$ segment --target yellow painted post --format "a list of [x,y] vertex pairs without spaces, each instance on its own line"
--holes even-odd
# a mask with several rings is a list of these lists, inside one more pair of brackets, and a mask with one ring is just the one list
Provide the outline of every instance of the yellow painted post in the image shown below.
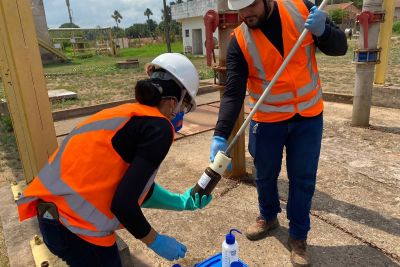
[[5,92],[17,142],[19,152],[26,180],[29,183],[45,163],[50,155],[54,152],[57,147],[57,142],[43,71],[36,34],[30,1],[26,0],[0,0],[0,72],[4,84]]
[[385,78],[387,70],[388,64],[390,47],[391,41],[393,22],[394,18],[395,4],[395,0],[384,0],[385,20],[381,25],[378,47],[382,48],[380,59],[380,64],[376,65],[375,77],[374,84],[385,85]]

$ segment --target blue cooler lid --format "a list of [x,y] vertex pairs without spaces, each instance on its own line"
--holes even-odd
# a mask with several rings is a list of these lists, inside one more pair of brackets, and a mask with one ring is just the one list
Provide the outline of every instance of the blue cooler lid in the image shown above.
[[[221,267],[222,265],[222,254],[220,253],[217,254],[199,263],[194,265],[194,267]],[[247,265],[240,260],[238,261],[240,262],[235,262],[231,264],[231,267],[233,266],[236,267],[248,267],[248,265]],[[235,264],[242,264],[240,265],[233,265]]]

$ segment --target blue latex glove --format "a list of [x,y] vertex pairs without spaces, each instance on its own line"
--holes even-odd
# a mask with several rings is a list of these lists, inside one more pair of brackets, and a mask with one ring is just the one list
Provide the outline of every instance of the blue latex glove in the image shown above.
[[170,237],[166,235],[162,235],[157,233],[156,238],[148,247],[154,251],[155,253],[164,258],[170,261],[177,260],[180,258],[184,258],[187,250],[186,246],[177,241],[175,238]]
[[208,205],[211,201],[212,199],[212,195],[207,196],[205,195],[202,196],[200,200],[200,198],[198,193],[195,193],[194,200],[191,196],[191,192],[193,188],[192,186],[191,188],[187,189],[183,195],[182,196],[183,200],[185,204],[185,210],[192,210],[201,209]]
[[[210,154],[210,162],[214,162],[215,157],[219,150],[225,152],[228,146],[227,141],[226,139],[220,136],[213,136],[211,145]],[[229,164],[228,166],[228,170],[231,171],[232,169],[232,164]]]
[[325,30],[325,25],[327,14],[323,11],[319,10],[316,6],[313,6],[310,10],[310,14],[307,19],[304,26],[314,35],[318,37],[322,36]]
[[218,136],[213,136],[211,145],[210,154],[210,162],[213,162],[218,151],[226,151],[226,150],[228,146],[227,141],[225,138]]
[[191,196],[192,187],[186,190],[184,194],[180,194],[171,192],[160,185],[155,183],[153,192],[150,198],[145,201],[141,206],[143,208],[152,208],[168,210],[175,210],[179,211],[186,210],[194,210],[205,207],[212,200],[212,196],[202,196],[201,201],[198,193],[196,193],[194,200]]

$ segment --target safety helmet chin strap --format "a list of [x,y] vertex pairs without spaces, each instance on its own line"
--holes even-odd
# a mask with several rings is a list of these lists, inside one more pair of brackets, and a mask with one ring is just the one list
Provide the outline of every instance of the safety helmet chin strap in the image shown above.
[[[171,96],[161,97],[165,99],[168,98],[172,98],[176,99],[177,103],[177,104],[172,114],[172,117],[174,117],[181,111],[181,107],[184,99],[187,92],[187,90],[183,88],[183,87],[179,81],[172,75],[166,71],[154,71],[151,75],[150,77],[153,79],[168,80],[173,80],[181,89],[181,96],[179,100],[175,97]],[[162,91],[159,92],[162,93]]]
[[177,100],[177,104],[173,112],[172,113],[172,117],[174,117],[181,111],[181,107],[183,103],[184,98],[187,92],[185,89],[180,89],[182,90],[181,93],[181,98],[178,102]]

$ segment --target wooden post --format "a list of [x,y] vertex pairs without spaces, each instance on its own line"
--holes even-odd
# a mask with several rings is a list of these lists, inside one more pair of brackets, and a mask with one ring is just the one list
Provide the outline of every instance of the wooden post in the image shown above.
[[0,0],[0,72],[4,85],[6,96],[24,172],[27,183],[32,180],[47,161],[48,157],[54,152],[57,147],[57,142],[43,71],[30,1],[24,0]]
[[[242,134],[233,148],[231,152],[232,162],[232,171],[229,176],[233,179],[240,179],[246,176],[247,176],[246,168],[245,153],[245,134],[246,133]],[[244,121],[244,108],[243,106],[236,121],[231,135],[228,142],[229,144],[233,138],[240,128]]]
[[114,44],[112,33],[112,28],[109,28],[109,37],[110,41],[109,42],[112,56],[115,56],[116,54],[116,46]]
[[[240,179],[247,176],[246,168],[245,153],[245,136],[246,135],[242,134],[234,146],[230,154],[232,161],[232,170],[230,173],[227,169],[226,173],[230,178],[235,179]],[[234,125],[232,132],[228,140],[228,144],[229,144],[240,128],[244,121],[244,106],[243,106]],[[221,99],[223,94],[223,89],[220,93]]]

